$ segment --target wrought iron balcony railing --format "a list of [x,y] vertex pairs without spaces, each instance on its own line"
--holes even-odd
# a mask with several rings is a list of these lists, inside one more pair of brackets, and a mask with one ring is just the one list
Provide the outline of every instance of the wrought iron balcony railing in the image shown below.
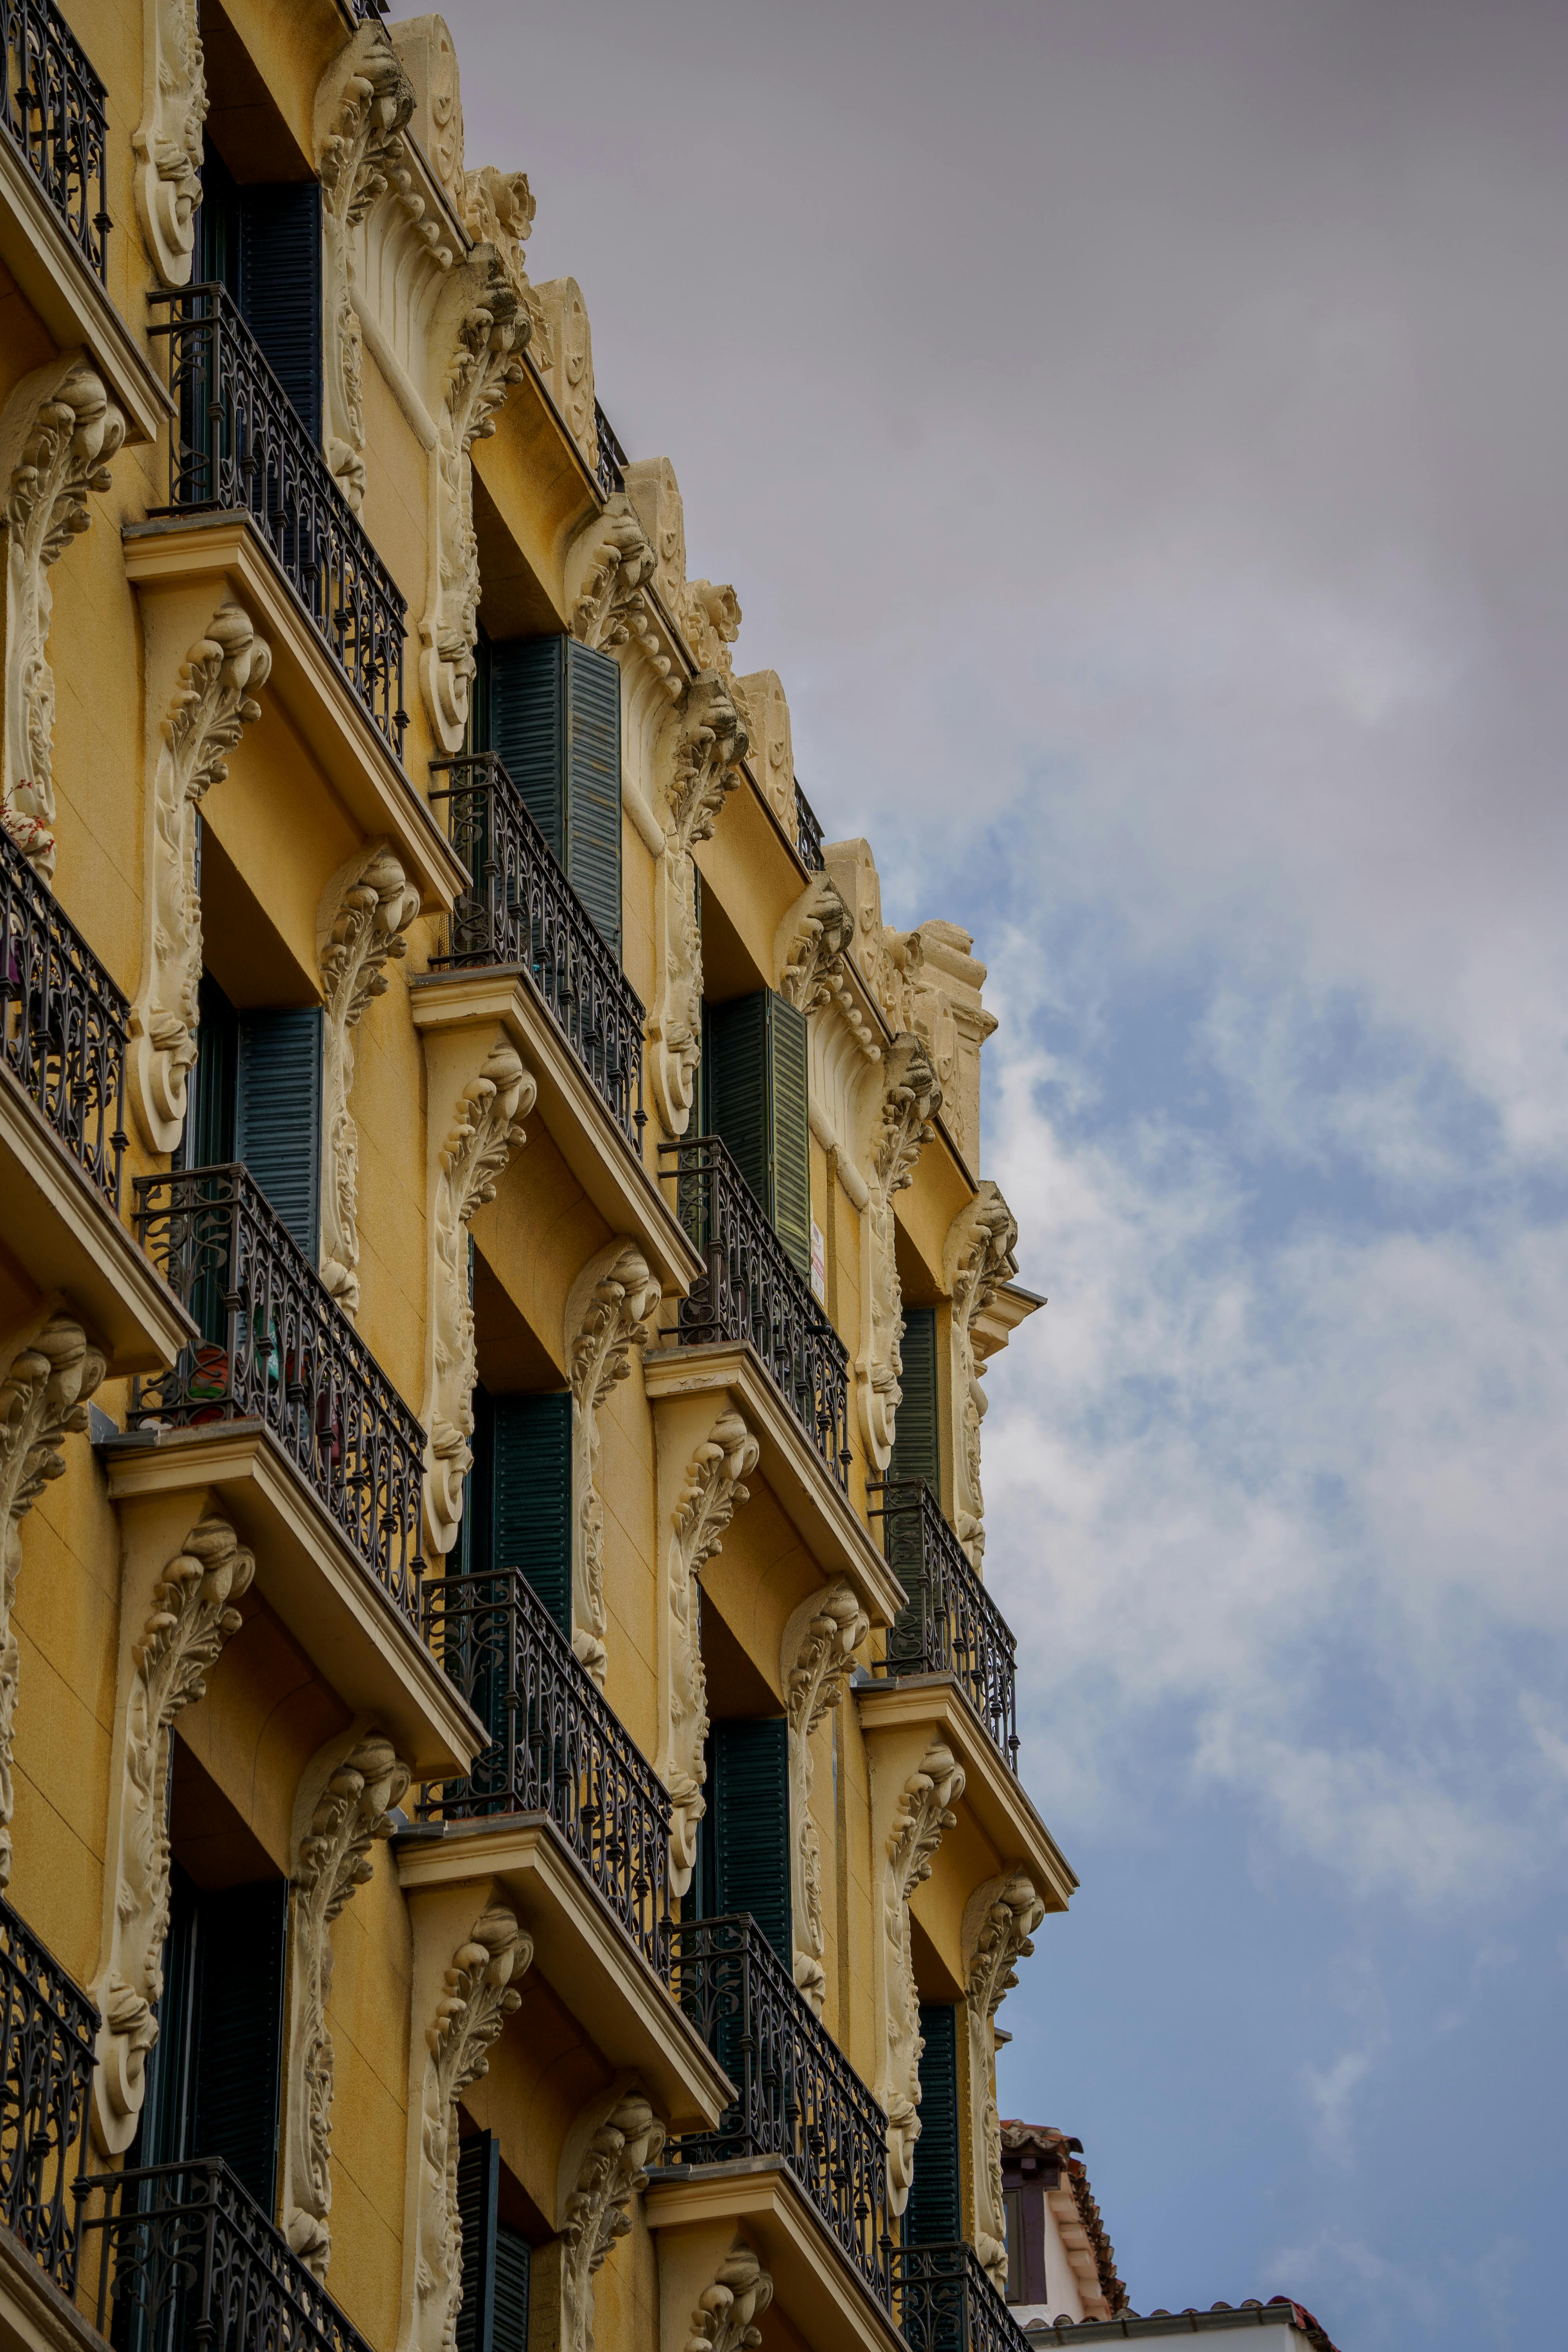
[[666,2162],[687,2167],[760,2156],[782,2156],[851,2264],[884,2304],[888,2301],[887,2115],[808,2005],[749,1913],[733,1916],[679,1923],[670,1928],[674,1996],[736,2085],[740,2095],[711,2131],[683,2135],[671,2142]]
[[100,2240],[94,2317],[100,2337],[139,2352],[370,2352],[364,2340],[221,2158],[91,2175],[79,2184],[82,2238]]
[[882,1519],[884,1554],[910,1596],[889,1635],[886,1658],[871,1666],[873,1674],[893,1678],[924,1673],[952,1673],[965,1688],[992,1738],[1013,1770],[1017,1770],[1015,1637],[968,1559],[923,1477],[884,1481],[869,1511]]
[[797,780],[795,785],[795,826],[798,855],[809,872],[824,871],[826,860],[823,852],[823,828]]
[[679,1307],[678,1334],[680,1345],[744,1339],[752,1341],[771,1376],[835,1480],[843,1486],[850,1456],[847,1429],[847,1354],[826,1313],[794,1264],[724,1144],[717,1137],[702,1137],[658,1147],[672,1162],[660,1174],[676,1184],[676,1215],[704,1260],[704,1271]]
[[893,2308],[911,2352],[1028,2352],[1028,2340],[983,2269],[973,2247],[962,2242],[926,2245],[895,2245],[890,2252]]
[[245,510],[252,516],[363,708],[400,758],[407,717],[402,706],[405,602],[225,287],[205,282],[149,298],[167,312],[149,331],[168,342],[171,387],[178,404],[178,430],[171,436],[169,504],[149,511],[156,515]]
[[496,1736],[468,1776],[425,1787],[420,1817],[456,1820],[514,1813],[542,1812],[552,1820],[629,1936],[662,1977],[669,1973],[663,1927],[669,1907],[670,1804],[668,1793],[520,1569],[510,1568],[430,1581],[425,1594],[426,1638],[468,1702]]
[[625,489],[624,469],[629,462],[626,452],[596,399],[595,408],[597,451],[595,476],[602,497],[605,499]]
[[106,280],[109,215],[105,201],[106,89],[52,0],[0,0],[0,41],[4,49],[4,84],[0,98],[5,128],[70,239],[100,280]]
[[75,2291],[79,2254],[77,2215],[67,2174],[79,2169],[86,2148],[85,2131],[99,2020],[97,2010],[4,1898],[0,1898],[0,2217],[68,2296]]
[[41,1115],[111,1206],[118,1210],[123,1148],[123,1086],[129,1032],[128,1002],[5,830],[0,825],[0,1055]]
[[170,1370],[137,1379],[132,1390],[130,1425],[185,1427],[255,1419],[269,1427],[390,1600],[417,1633],[421,1622],[419,1536],[424,1434],[418,1423],[245,1167],[238,1163],[134,1179],[137,1237],[204,1332],[203,1343],[185,1349]]
[[449,839],[474,879],[449,919],[447,952],[433,963],[448,968],[520,964],[529,971],[592,1083],[641,1157],[644,1008],[546,842],[498,754],[488,752],[431,761],[452,778],[447,790],[431,790],[431,803],[446,803]]

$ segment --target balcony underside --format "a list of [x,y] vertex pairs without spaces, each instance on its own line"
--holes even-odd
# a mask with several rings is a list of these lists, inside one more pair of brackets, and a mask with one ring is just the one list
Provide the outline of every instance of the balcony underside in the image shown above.
[[694,2168],[659,2168],[651,2171],[644,2205],[648,2227],[660,2234],[661,2276],[687,2235],[693,2242],[693,2269],[700,2269],[710,2236],[721,2258],[739,2224],[773,2280],[775,2303],[803,2341],[818,2352],[909,2352],[889,2312],[870,2290],[813,2208],[782,2157],[757,2157]]
[[103,2341],[92,2326],[10,2230],[0,2224],[0,2352],[104,2352]]
[[101,1446],[111,1498],[122,1507],[182,1494],[212,1496],[256,1555],[256,1587],[344,1704],[375,1721],[418,1779],[466,1771],[489,1738],[426,1647],[343,1538],[327,1509],[272,1435],[260,1423],[238,1421],[191,1428],[128,1431]]
[[516,1814],[446,1824],[410,1833],[395,1842],[399,1879],[405,1893],[479,1883],[502,1885],[535,1942],[534,1964],[613,2066],[638,2073],[655,2105],[677,2130],[713,2126],[734,2094],[726,2075],[546,1816]]
[[719,1341],[645,1351],[644,1377],[647,1394],[657,1409],[660,1401],[706,1397],[728,1398],[759,1443],[759,1471],[826,1579],[844,1575],[850,1582],[875,1627],[889,1626],[905,1602],[904,1590],[845,1493],[837,1486],[752,1346],[746,1341]]
[[10,1070],[0,1064],[0,1238],[41,1295],[60,1294],[104,1349],[113,1376],[167,1366],[196,1335],[185,1311],[106,1200],[51,1131]]
[[1079,1881],[1015,1775],[1011,1772],[956,1677],[944,1673],[858,1685],[854,1694],[861,1727],[868,1738],[909,1735],[912,1769],[931,1738],[942,1738],[966,1772],[962,1801],[1007,1869],[1025,1868],[1047,1910],[1065,1910]]

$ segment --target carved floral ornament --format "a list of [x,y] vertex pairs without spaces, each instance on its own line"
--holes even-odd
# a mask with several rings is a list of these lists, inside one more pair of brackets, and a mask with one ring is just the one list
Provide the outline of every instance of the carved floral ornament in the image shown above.
[[598,1414],[616,1385],[630,1374],[632,1351],[650,1336],[647,1319],[658,1307],[660,1291],[639,1250],[623,1235],[611,1243],[579,1275],[567,1299],[564,1336],[568,1377],[573,1397],[573,1644],[575,1654],[602,1688],[605,1677],[607,1615],[604,1590],[605,1511],[599,1485],[602,1442]]
[[616,2243],[631,2231],[630,2203],[647,2188],[647,2166],[657,2161],[667,2135],[646,2096],[635,2086],[619,2098],[591,2137],[574,2186],[564,2201],[562,2238],[562,2352],[594,2352],[594,2278]]
[[858,1034],[863,1030],[846,981],[845,959],[854,938],[854,918],[830,876],[817,871],[781,923],[775,943],[779,993],[808,1017],[837,1002]]
[[52,877],[56,862],[55,803],[52,765],[56,686],[47,655],[53,601],[50,572],[63,552],[90,524],[89,493],[106,493],[113,484],[109,462],[125,440],[126,421],[92,366],[78,352],[50,362],[18,383],[0,416],[0,478],[5,481],[5,722],[0,814],[8,834],[46,882]]
[[161,1575],[142,1632],[121,1664],[123,1713],[118,1780],[110,1794],[110,1838],[106,1856],[106,1936],[101,1963],[91,1990],[101,2015],[94,2086],[94,2131],[106,2154],[122,2153],[133,2138],[145,2093],[145,2058],[158,2037],[154,2010],[163,1991],[162,1957],[169,1923],[170,1849],[167,1824],[172,1727],[178,1713],[205,1696],[206,1675],[243,1621],[236,1604],[251,1584],[256,1562],[226,1520],[214,1512],[197,1524]]
[[406,956],[406,929],[418,911],[418,894],[408,883],[401,863],[384,842],[356,853],[330,880],[318,912],[318,955],[325,1007],[323,1048],[321,1273],[328,1289],[351,1318],[357,1314],[360,1299],[357,1206],[357,1129],[348,1107],[355,1072],[355,1031],[368,1003],[387,990],[387,961]]
[[863,1264],[866,1293],[862,1320],[865,1340],[857,1367],[861,1425],[867,1446],[879,1472],[885,1471],[890,1458],[901,1391],[902,1294],[896,1253],[895,1195],[911,1183],[921,1152],[934,1137],[933,1120],[942,1097],[923,1043],[907,1033],[898,1037],[882,1063],[880,1092],[871,1145]]
[[371,1844],[393,1832],[392,1808],[401,1803],[412,1777],[385,1738],[371,1733],[337,1763],[311,1810],[298,1845],[293,1874],[290,1929],[290,2019],[284,2219],[289,2242],[319,2279],[325,2280],[331,2255],[331,2142],[335,2053],[327,2023],[333,1963],[331,1928],[351,1897],[373,1875]]
[[1016,1222],[994,1182],[987,1179],[954,1220],[944,1246],[944,1278],[952,1302],[951,1330],[952,1393],[959,1429],[954,1451],[955,1531],[973,1564],[979,1569],[984,1551],[984,1499],[981,1479],[981,1425],[986,1406],[974,1345],[974,1327],[1000,1287],[1016,1276]]
[[719,1552],[735,1510],[749,1499],[744,1481],[755,1468],[760,1448],[732,1407],[719,1414],[708,1437],[695,1449],[673,1517],[667,1562],[670,1646],[667,1781],[671,1800],[671,1886],[678,1898],[688,1893],[695,1866],[697,1829],[706,1811],[704,1749],[709,1729],[705,1675],[700,1648],[697,1584],[701,1568]]
[[521,1999],[515,1986],[531,1963],[534,1945],[511,1911],[497,1905],[479,1916],[446,1971],[434,2015],[424,2030],[427,2054],[422,2074],[419,2126],[419,2170],[416,2194],[412,2305],[399,2352],[451,2352],[462,2289],[462,2229],[458,2197],[458,2135],[457,2107],[461,2095],[488,2071],[489,2053]]
[[322,192],[324,288],[327,352],[323,372],[325,452],[333,475],[355,510],[363,504],[365,480],[363,378],[363,335],[353,283],[353,236],[383,196],[389,196],[416,223],[423,203],[412,190],[407,152],[401,133],[414,109],[415,91],[380,21],[365,22],[327,70],[317,95],[315,112],[318,166]]
[[626,493],[616,493],[578,534],[568,552],[566,584],[573,635],[591,648],[614,651],[636,642],[650,652],[673,699],[682,689],[668,656],[661,654],[654,617],[644,592],[658,569],[655,551]]
[[70,1316],[57,1312],[15,1353],[0,1384],[0,1889],[10,1884],[14,1798],[12,1766],[20,1661],[13,1618],[22,1552],[21,1524],[47,1483],[61,1475],[66,1465],[60,1449],[65,1434],[87,1431],[88,1402],[104,1377],[106,1360]]
[[893,2213],[902,2213],[912,2183],[914,2153],[921,2129],[919,2062],[923,2044],[919,2029],[919,1998],[914,1977],[909,1906],[915,1889],[930,1875],[931,1862],[944,1832],[955,1823],[953,1808],[963,1790],[966,1776],[943,1742],[933,1738],[920,1766],[905,1784],[888,1840],[883,1896],[883,1929],[887,2007],[883,2102],[888,2116],[889,2203]]
[[762,2343],[762,2333],[756,2324],[773,2298],[773,2279],[744,2240],[738,2237],[694,2309],[684,2352],[753,2352]]
[[811,1807],[815,1771],[812,1738],[819,1724],[838,1706],[858,1650],[869,1633],[868,1618],[848,1580],[840,1578],[801,1605],[785,1626],[781,1660],[787,1723],[795,1984],[820,2017],[826,1991],[820,1843]]
[[189,283],[195,236],[195,215],[201,200],[200,172],[204,152],[203,130],[208,104],[197,0],[145,0],[142,12],[143,31],[143,116],[132,142],[139,164],[134,175],[137,209],[150,254],[163,285],[174,289]]
[[526,1139],[521,1121],[532,1109],[537,1084],[499,1033],[477,1072],[460,1088],[451,1126],[437,1151],[431,1216],[431,1256],[426,1400],[422,1417],[426,1432],[425,1507],[426,1539],[433,1552],[445,1556],[456,1541],[462,1517],[464,1481],[471,1465],[472,1392],[478,1372],[473,1313],[468,1293],[468,1229],[477,1210],[492,1200],[510,1155]]
[[711,838],[726,799],[737,789],[748,739],[724,680],[714,671],[703,671],[691,680],[660,735],[658,761],[664,845],[657,860],[655,879],[656,982],[647,1027],[651,1077],[660,1118],[671,1137],[685,1134],[692,1110],[701,1048],[701,947],[691,852],[696,842]]
[[976,2252],[999,2292],[1005,2291],[1006,2270],[1006,2228],[1001,2162],[1001,2131],[995,2095],[993,2021],[1004,1997],[1016,1982],[1016,1962],[1033,1954],[1032,1937],[1046,1909],[1026,1873],[1018,1871],[979,1890],[965,1913],[963,1943],[970,1960],[965,1988],[973,2140],[976,2152]]
[[149,1150],[168,1154],[178,1145],[186,1112],[188,1074],[196,1058],[197,995],[203,962],[200,895],[196,885],[195,814],[209,788],[227,775],[226,762],[245,727],[261,717],[256,696],[269,676],[272,655],[243,610],[230,600],[218,608],[205,634],[187,652],[163,719],[147,798],[147,843],[142,982],[132,1009],[131,1097],[137,1122]]

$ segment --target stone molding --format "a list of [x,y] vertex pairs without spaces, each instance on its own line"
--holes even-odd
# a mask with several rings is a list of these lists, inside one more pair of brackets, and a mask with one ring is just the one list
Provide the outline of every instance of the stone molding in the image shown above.
[[572,1614],[574,1652],[602,1689],[605,1676],[607,1615],[604,1590],[605,1512],[599,1484],[602,1444],[598,1413],[616,1386],[629,1375],[633,1350],[651,1336],[648,1318],[657,1308],[660,1292],[637,1245],[622,1234],[595,1255],[578,1275],[567,1297],[563,1340],[573,1402],[572,1465],[573,1522]]
[[787,1722],[791,1853],[794,1982],[819,2017],[826,2000],[826,1939],[822,1904],[820,1843],[811,1807],[815,1766],[811,1740],[817,1727],[839,1704],[858,1648],[869,1633],[869,1619],[848,1580],[841,1578],[813,1595],[791,1615],[781,1645],[781,1671]]
[[893,2214],[902,2213],[912,2184],[914,2151],[921,2132],[919,2060],[923,2045],[919,2029],[919,1995],[915,1985],[909,1906],[916,1888],[930,1875],[932,1860],[945,1831],[956,1822],[953,1808],[964,1790],[965,1774],[943,1742],[933,1738],[915,1772],[906,1780],[886,1846],[882,1926],[887,1991],[886,2042],[880,2098],[888,2115],[889,2204]]
[[[290,2245],[323,2283],[331,2259],[331,2143],[335,2059],[327,2017],[334,1969],[331,1929],[351,1897],[373,1875],[372,1845],[395,1828],[390,1809],[400,1804],[412,1777],[388,1740],[374,1732],[357,1739],[346,1754],[338,1740],[307,1774],[296,1806],[289,1936],[289,2071],[285,2092],[283,2229]],[[322,1761],[329,1767],[324,1787],[320,1785]]]
[[790,711],[784,687],[777,674],[770,670],[747,674],[735,681],[735,698],[751,736],[751,761],[763,795],[793,841],[795,830],[795,784]]
[[413,2301],[398,2352],[450,2352],[461,2294],[461,2221],[458,2200],[458,2103],[464,2091],[488,2072],[489,2053],[521,1999],[515,1985],[531,1963],[534,1944],[510,1911],[499,1905],[484,1911],[452,1957],[435,2011],[424,2029],[426,2054],[422,2078],[418,2131],[419,2168],[415,2207],[416,2242],[412,2250]]
[[178,1713],[205,1696],[206,1675],[243,1621],[236,1604],[251,1584],[256,1560],[223,1516],[210,1512],[192,1528],[157,1581],[140,1636],[121,1657],[121,1701],[116,1718],[122,1740],[117,1776],[111,1782],[105,1879],[106,1935],[101,1960],[90,1991],[103,2019],[98,2038],[92,2126],[105,2154],[122,2154],[134,2137],[145,2091],[145,2059],[158,2035],[155,2009],[163,1987],[162,1957],[169,1923],[170,1850],[167,1823],[172,1727]]
[[995,1183],[987,1179],[953,1220],[944,1245],[943,1274],[951,1302],[951,1371],[955,1425],[953,1461],[955,1532],[973,1567],[981,1568],[984,1550],[984,1496],[981,1480],[981,1425],[987,1403],[981,1381],[983,1368],[974,1346],[974,1328],[1000,1287],[1016,1275],[1017,1223]]
[[748,739],[724,679],[714,670],[704,670],[690,681],[661,734],[657,762],[664,845],[655,866],[656,981],[647,1026],[651,1082],[660,1119],[670,1137],[685,1135],[691,1114],[700,1056],[702,981],[700,932],[697,915],[692,850],[697,842],[711,838],[726,799],[739,787]]
[[685,640],[698,667],[718,669],[739,704],[730,648],[739,635],[743,615],[734,586],[700,580],[684,583],[676,610]]
[[917,1030],[916,1012],[923,961],[923,947],[920,931],[900,931],[882,920],[879,878],[869,843],[862,837],[824,845],[826,866],[855,918],[856,963],[893,1034]]
[[87,1432],[88,1402],[105,1376],[105,1360],[70,1315],[56,1312],[16,1349],[0,1381],[0,1890],[9,1885],[13,1851],[11,1825],[14,1812],[13,1753],[20,1660],[13,1617],[22,1556],[21,1525],[46,1484],[62,1475],[66,1465],[60,1448],[65,1435]]
[[323,202],[323,302],[327,343],[323,377],[323,441],[329,466],[353,509],[361,509],[365,487],[365,431],[363,394],[363,329],[354,297],[353,237],[374,205],[389,194],[413,226],[422,208],[413,187],[402,131],[414,110],[415,91],[381,21],[365,22],[326,69],[315,100],[315,141]]
[[353,1319],[360,1305],[357,1202],[357,1129],[348,1106],[355,1072],[355,1031],[368,1003],[387,989],[386,963],[407,955],[407,929],[418,911],[418,892],[409,885],[401,862],[384,841],[355,853],[329,880],[317,919],[318,960],[325,1004],[321,1118],[321,1271],[327,1288]]
[[1016,1962],[1033,1954],[1032,1936],[1044,1916],[1045,1906],[1027,1874],[1019,1869],[978,1889],[966,1907],[962,1940],[967,1964],[965,2003],[969,2045],[968,2074],[973,2147],[974,2152],[975,2243],[977,2254],[999,2293],[1005,2293],[1006,2273],[1006,2221],[1003,2189],[1001,2130],[995,2090],[995,2050],[993,2021],[1005,1992],[1016,1983]]
[[590,471],[595,469],[599,457],[591,331],[587,310],[578,282],[570,277],[542,282],[533,290],[546,327],[540,360],[541,373],[566,427]]
[[622,2095],[591,2136],[573,2188],[564,2200],[562,2235],[562,2352],[594,2352],[595,2276],[617,2242],[631,2231],[630,2204],[647,2188],[647,2167],[656,2161],[667,2137],[646,2095],[635,2085]]
[[[657,641],[645,591],[655,576],[657,557],[627,494],[617,493],[578,531],[566,555],[565,586],[573,635],[591,648],[614,652],[636,641]],[[670,665],[665,662],[666,686],[672,698],[679,696],[680,683],[668,675]]]
[[217,608],[205,634],[189,646],[163,719],[155,756],[148,759],[142,972],[131,1013],[130,1094],[136,1121],[148,1150],[160,1155],[174,1151],[183,1132],[187,1105],[188,1075],[196,1056],[197,996],[203,960],[201,905],[195,873],[195,813],[210,786],[223,780],[244,728],[261,717],[258,694],[270,673],[272,653],[240,606],[229,599]]
[[726,1407],[693,1453],[672,1520],[667,1559],[669,1656],[665,1777],[671,1799],[671,1889],[678,1898],[688,1894],[695,1866],[697,1828],[706,1811],[704,1748],[709,1728],[706,1687],[698,1620],[698,1583],[701,1568],[719,1552],[735,1510],[750,1498],[744,1480],[755,1470],[760,1448],[738,1412]]
[[105,493],[113,486],[110,461],[124,442],[128,420],[109,397],[101,378],[80,352],[72,352],[26,376],[14,389],[0,417],[0,477],[5,479],[5,711],[0,822],[44,880],[51,879],[56,863],[55,803],[52,768],[56,686],[47,654],[53,602],[50,572],[65,550],[90,524],[89,493]]
[[[521,1121],[534,1107],[536,1085],[500,1027],[463,1033],[451,1042],[471,1073],[458,1086],[451,1125],[434,1152],[431,1186],[426,1397],[421,1419],[426,1431],[425,1503],[426,1539],[432,1552],[445,1557],[456,1541],[462,1517],[464,1480],[472,1463],[472,1392],[477,1376],[477,1356],[468,1279],[468,1229],[477,1210],[493,1200],[505,1166],[526,1139]],[[432,1102],[430,1132],[434,1139],[437,1114]]]
[[692,2314],[690,2330],[682,2352],[755,2352],[763,2338],[756,2324],[773,2298],[773,2281],[746,2241],[739,2237],[721,2263],[711,2284],[704,2290]]
[[138,161],[134,177],[136,205],[147,247],[161,283],[171,289],[187,285],[191,278],[208,99],[197,0],[143,0],[143,114],[131,142]]
[[774,956],[778,992],[808,1017],[836,1001],[856,1024],[858,1020],[846,979],[845,958],[854,937],[854,918],[831,877],[825,872],[816,872],[781,923],[775,939]]
[[891,1454],[901,1390],[902,1293],[896,1255],[895,1195],[911,1183],[921,1150],[935,1138],[931,1122],[942,1105],[942,1094],[925,1046],[917,1035],[901,1034],[881,1060],[881,1087],[871,1140],[861,1257],[863,1272],[862,1343],[857,1361],[857,1391],[862,1434],[878,1474],[886,1472]]

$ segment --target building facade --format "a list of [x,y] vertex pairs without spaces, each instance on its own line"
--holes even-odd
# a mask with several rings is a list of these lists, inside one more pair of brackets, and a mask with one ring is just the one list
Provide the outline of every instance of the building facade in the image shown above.
[[980,1439],[985,1364],[1040,1303],[1016,1284],[1014,1219],[978,1164],[984,968],[955,925],[889,926],[868,845],[827,841],[795,777],[782,682],[740,662],[734,589],[689,577],[673,466],[625,455],[600,406],[578,285],[530,280],[528,179],[465,152],[458,59],[439,17],[388,23],[361,0],[9,0],[0,165],[0,483],[5,496],[4,825],[0,839],[0,1927],[5,2068],[0,2126],[0,2332],[8,2345],[355,2352],[713,2352],[1010,2344],[994,2017],[1036,1930],[1076,1884],[1018,1774],[1012,1636],[986,1591]]

